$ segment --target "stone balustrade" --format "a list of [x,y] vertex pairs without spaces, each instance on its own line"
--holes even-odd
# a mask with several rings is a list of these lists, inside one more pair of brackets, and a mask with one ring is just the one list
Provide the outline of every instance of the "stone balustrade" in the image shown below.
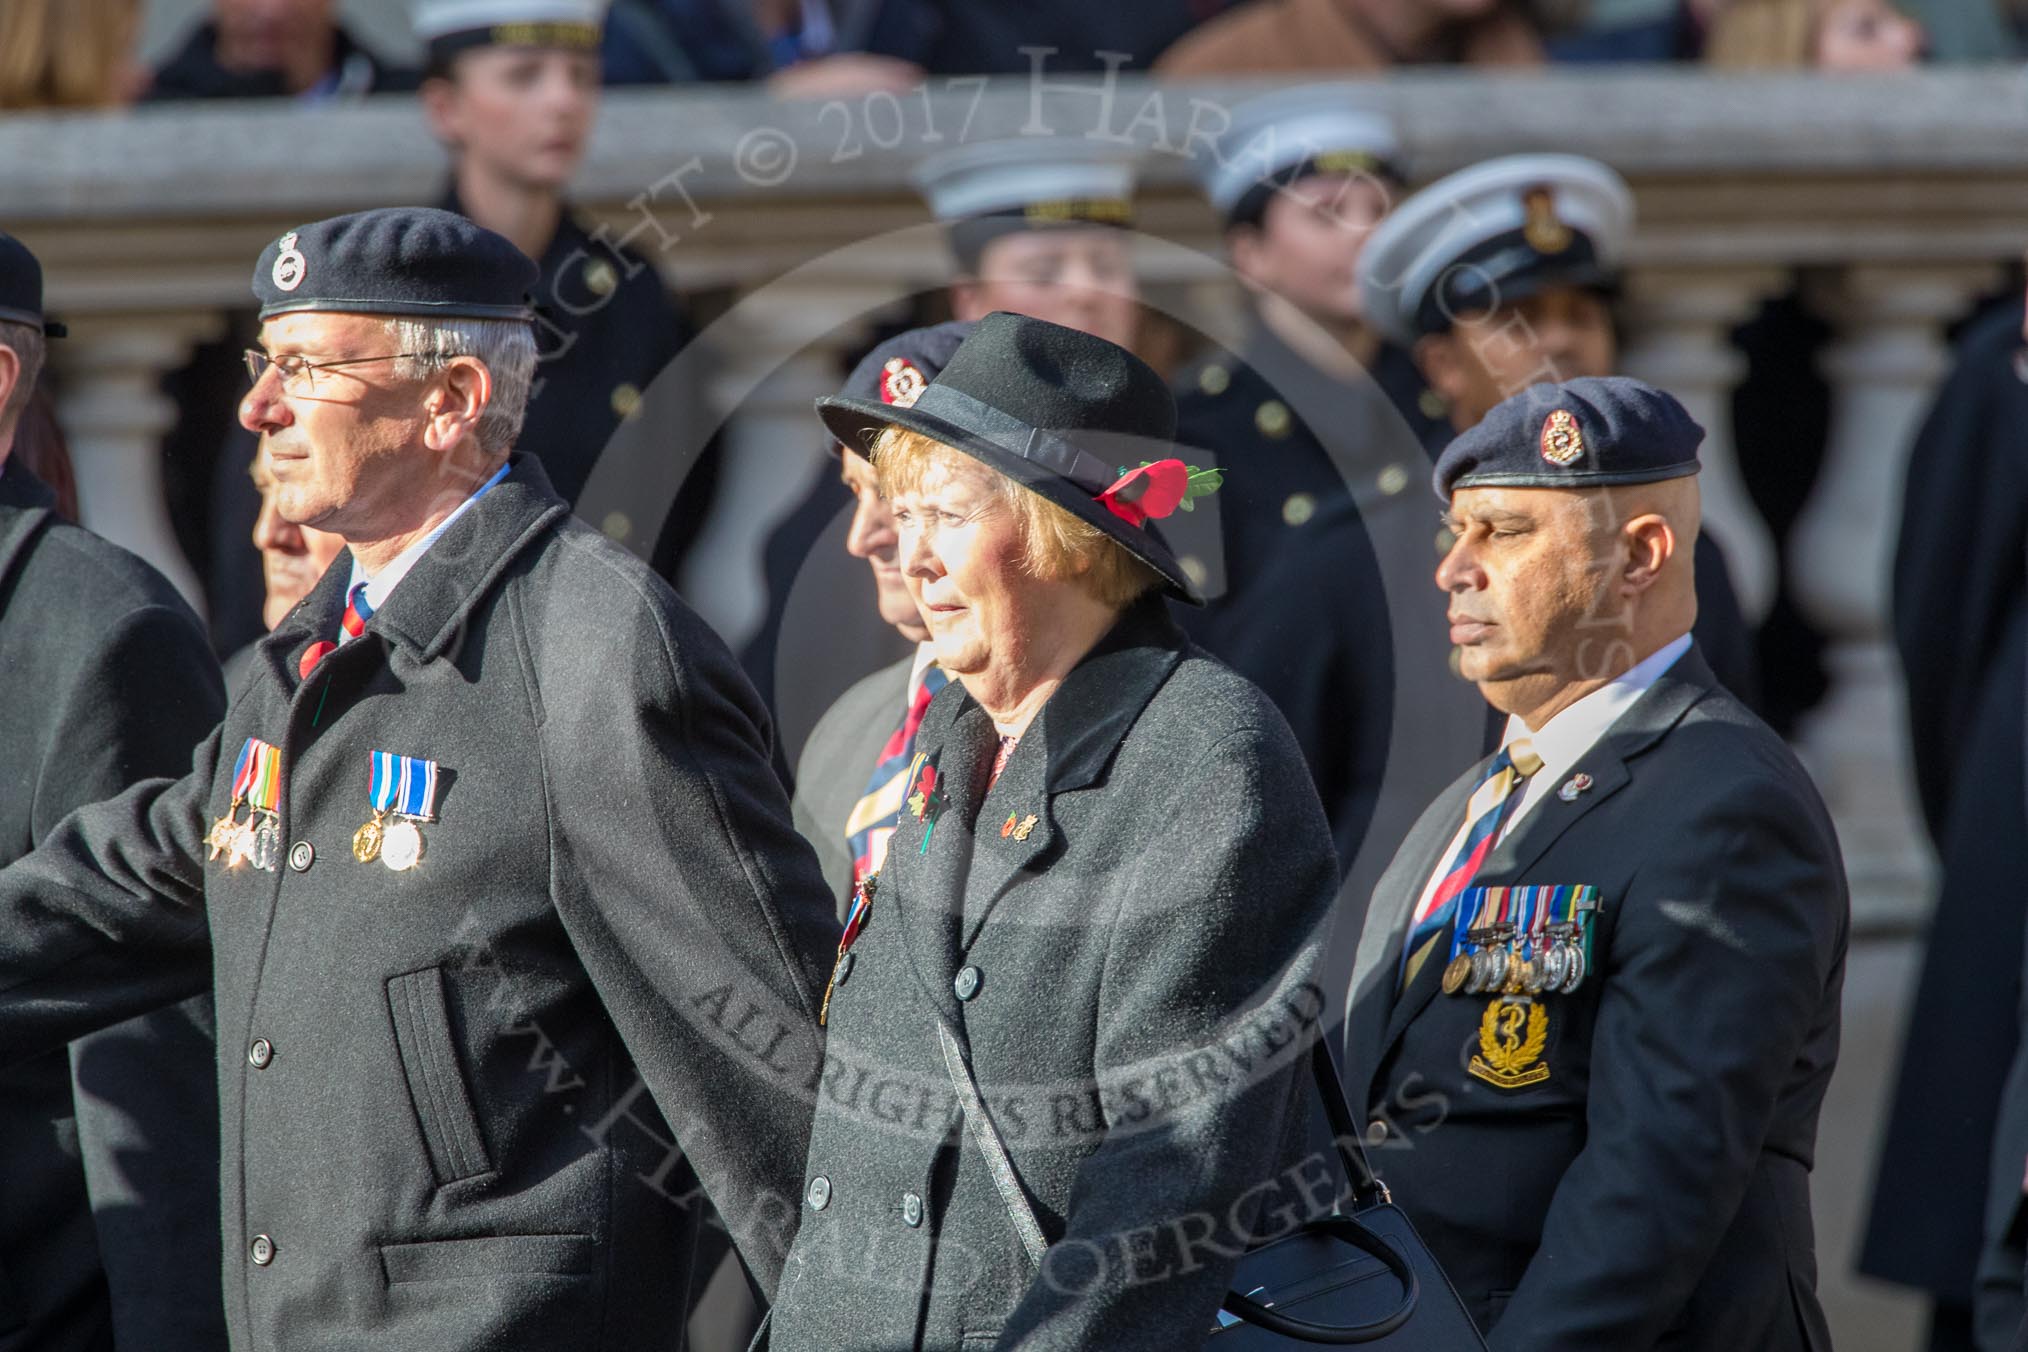
[[[1497,153],[1554,148],[1599,156],[1634,183],[1641,219],[1626,286],[1626,368],[1675,390],[1711,431],[1704,484],[1710,529],[1726,544],[1749,613],[1764,614],[1777,580],[1774,543],[1746,497],[1732,449],[1728,397],[1743,365],[1727,343],[1729,328],[1807,271],[1809,295],[1836,333],[1824,363],[1835,409],[1825,473],[1788,551],[1798,595],[1833,638],[1833,689],[1803,743],[1846,829],[1865,924],[1915,923],[1928,887],[1900,741],[1852,734],[1898,719],[1893,661],[1884,643],[1886,562],[1909,435],[1945,363],[1941,334],[2028,238],[2028,114],[2020,76],[2004,69],[1842,79],[1642,69],[1501,76],[1436,71],[1362,83],[1355,97],[1396,117],[1418,179]],[[760,609],[759,543],[808,464],[810,398],[832,387],[841,351],[947,277],[948,260],[906,178],[926,152],[1008,134],[1119,141],[1143,154],[1142,261],[1150,302],[1207,333],[1230,333],[1238,298],[1218,259],[1217,221],[1193,188],[1192,172],[1251,83],[1165,86],[1135,75],[1062,76],[1037,52],[1030,79],[939,78],[906,95],[785,104],[748,89],[610,94],[577,193],[582,206],[684,288],[732,295],[733,305],[706,333],[730,454],[708,540],[685,590],[732,638],[751,628]],[[169,532],[152,450],[171,416],[153,381],[246,300],[250,262],[288,224],[371,204],[431,200],[445,161],[407,98],[333,109],[257,103],[149,109],[126,115],[24,115],[0,122],[0,217],[46,261],[51,308],[71,320],[75,336],[57,349],[87,519],[195,588]]]

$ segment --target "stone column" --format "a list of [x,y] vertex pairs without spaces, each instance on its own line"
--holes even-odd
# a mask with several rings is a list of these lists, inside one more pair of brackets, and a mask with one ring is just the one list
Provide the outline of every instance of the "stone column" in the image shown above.
[[1811,288],[1812,300],[1835,328],[1821,366],[1833,390],[1829,445],[1817,486],[1793,532],[1790,564],[1795,592],[1807,616],[1828,635],[1829,693],[1800,730],[1799,745],[1840,828],[1857,927],[1904,930],[1921,924],[1930,901],[1934,864],[1920,828],[1907,745],[1904,686],[1889,635],[1889,585],[1904,480],[1913,438],[1949,363],[1942,331],[1996,275],[1990,268],[1969,266],[1898,267],[1853,266]]
[[1670,391],[1706,430],[1699,475],[1705,526],[1724,548],[1730,574],[1748,622],[1759,623],[1771,608],[1777,587],[1778,564],[1772,535],[1751,502],[1739,467],[1732,430],[1731,395],[1745,372],[1744,358],[1729,344],[1730,330],[1751,316],[1762,299],[1780,289],[1785,273],[1773,267],[1647,267],[1628,273],[1623,298],[1628,328],[1620,365],[1623,372]]
[[57,416],[69,442],[84,526],[135,553],[162,572],[201,614],[205,606],[200,581],[178,546],[165,508],[159,441],[175,422],[178,410],[158,389],[162,374],[184,363],[194,345],[218,333],[223,317],[212,313],[177,311],[156,313],[65,315],[70,335],[49,345],[61,376]]
[[745,297],[704,335],[720,360],[707,402],[725,418],[719,479],[708,520],[690,554],[681,581],[683,594],[736,651],[759,628],[767,605],[761,551],[772,529],[798,502],[820,460],[826,440],[812,407],[816,397],[837,393],[845,376],[843,351],[894,297],[894,290],[842,280],[836,284],[774,283]]

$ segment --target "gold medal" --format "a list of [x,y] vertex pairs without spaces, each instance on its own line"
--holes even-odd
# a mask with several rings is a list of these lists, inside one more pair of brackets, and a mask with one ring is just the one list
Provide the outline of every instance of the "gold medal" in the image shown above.
[[384,813],[376,811],[374,817],[360,827],[354,834],[351,847],[356,859],[363,863],[373,862],[381,852],[384,835]]
[[381,841],[380,860],[388,868],[395,871],[405,871],[415,868],[421,861],[424,851],[423,837],[413,821],[402,819],[386,828]]
[[1449,961],[1442,976],[1441,989],[1445,995],[1458,995],[1473,971],[1471,956],[1460,952]]

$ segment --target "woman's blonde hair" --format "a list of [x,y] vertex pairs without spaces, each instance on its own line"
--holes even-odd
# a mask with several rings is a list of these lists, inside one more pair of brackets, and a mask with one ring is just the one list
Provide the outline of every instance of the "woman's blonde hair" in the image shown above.
[[121,100],[123,79],[138,21],[138,0],[5,0],[0,5],[0,109],[91,108],[112,106]]
[[1100,603],[1120,611],[1162,583],[1161,575],[1100,529],[969,456],[930,437],[893,425],[877,435],[871,450],[883,497],[918,491],[933,477],[942,474],[979,476],[992,487],[996,503],[1015,514],[1022,542],[1025,566],[1030,575],[1048,581],[1077,581]]

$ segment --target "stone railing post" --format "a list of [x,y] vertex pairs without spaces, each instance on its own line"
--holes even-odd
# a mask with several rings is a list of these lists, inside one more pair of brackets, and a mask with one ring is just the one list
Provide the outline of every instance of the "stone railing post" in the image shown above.
[[1791,539],[1791,581],[1806,615],[1828,635],[1831,690],[1799,731],[1798,741],[1838,825],[1850,882],[1856,925],[1899,929],[1919,925],[1929,903],[1933,864],[1919,826],[1907,746],[1905,697],[1889,631],[1889,582],[1911,443],[1949,362],[1942,330],[1996,274],[1992,268],[1969,266],[1855,266],[1826,278],[1809,293],[1835,330],[1821,367],[1833,390],[1826,462]]
[[1762,299],[1779,288],[1786,274],[1774,267],[1648,267],[1634,269],[1626,279],[1623,301],[1628,328],[1620,365],[1623,372],[1670,391],[1706,430],[1699,477],[1705,526],[1724,548],[1731,577],[1748,621],[1764,620],[1776,596],[1778,564],[1773,538],[1751,501],[1740,470],[1732,428],[1731,397],[1745,370],[1745,360],[1730,343],[1731,330],[1750,316]]
[[200,581],[178,545],[166,510],[160,459],[160,438],[175,422],[178,410],[158,389],[161,376],[183,363],[196,343],[216,335],[224,322],[219,314],[182,311],[68,316],[69,336],[50,345],[60,380],[57,413],[68,439],[85,527],[134,552],[163,573],[201,614],[204,602]]

